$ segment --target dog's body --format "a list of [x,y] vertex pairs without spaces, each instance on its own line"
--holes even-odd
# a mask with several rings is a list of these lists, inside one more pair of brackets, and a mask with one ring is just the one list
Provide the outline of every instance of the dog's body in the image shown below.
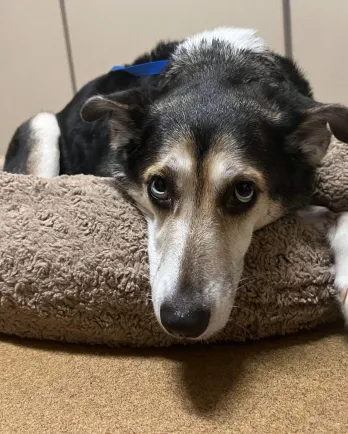
[[[9,146],[6,158],[4,170],[9,172],[31,174],[47,178],[65,174],[71,175],[78,174],[92,174],[98,176],[112,176],[113,155],[110,146],[110,136],[106,118],[92,124],[84,122],[80,115],[81,108],[88,98],[98,95],[106,95],[136,87],[140,87],[144,84],[155,81],[157,77],[135,77],[123,71],[114,71],[99,77],[86,84],[74,97],[63,110],[56,114],[48,113],[41,113],[26,122],[18,128]],[[161,43],[153,51],[138,58],[133,64],[139,64],[159,60],[168,59],[173,52],[176,43],[165,44]],[[54,154],[54,160],[60,163],[50,165],[47,159],[49,153]]]
[[[58,114],[41,113],[21,126],[14,135],[7,153],[4,170],[47,177],[81,173],[113,177],[142,211],[148,222],[150,271],[154,309],[159,322],[169,333],[194,338],[204,338],[221,329],[228,319],[242,271],[244,256],[250,244],[253,232],[287,213],[302,209],[310,203],[315,167],[324,155],[332,134],[348,143],[348,109],[338,105],[317,103],[312,97],[310,86],[293,62],[272,52],[251,30],[231,28],[205,32],[183,41],[158,45],[154,51],[137,59],[135,64],[168,59],[170,64],[157,76],[135,77],[125,71],[114,71],[94,80],[81,89],[69,104]],[[345,295],[348,289],[348,276],[344,275],[348,260],[348,241],[336,241],[345,237],[347,222],[343,215],[340,225],[331,234],[340,272],[337,281],[340,289]],[[348,317],[348,300],[344,298],[346,312]]]

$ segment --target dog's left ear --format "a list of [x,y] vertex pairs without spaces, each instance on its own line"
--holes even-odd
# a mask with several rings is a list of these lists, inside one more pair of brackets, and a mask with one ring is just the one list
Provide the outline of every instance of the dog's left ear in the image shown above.
[[93,122],[101,119],[107,116],[109,117],[109,122],[112,133],[116,133],[129,132],[135,129],[144,116],[149,99],[140,89],[132,89],[125,91],[117,92],[106,96],[100,95],[95,96],[88,99],[83,106],[80,112],[81,118],[87,122]]
[[308,110],[303,121],[289,137],[289,143],[290,147],[300,149],[305,156],[307,160],[311,165],[316,166],[324,156],[330,143],[332,133],[338,140],[348,143],[348,108],[342,105],[336,104],[317,104],[319,105]]

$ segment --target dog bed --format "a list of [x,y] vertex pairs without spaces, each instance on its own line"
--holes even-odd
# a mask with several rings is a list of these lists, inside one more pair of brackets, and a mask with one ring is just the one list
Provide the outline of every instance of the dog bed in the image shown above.
[[[178,341],[163,332],[153,316],[148,277],[146,227],[144,221],[136,209],[121,196],[110,179],[81,176],[64,176],[49,180],[38,179],[33,177],[0,173],[0,332],[26,337],[113,345],[154,346],[169,345]],[[244,275],[227,328],[209,340],[229,340],[240,341],[293,332],[337,319],[339,310],[334,297],[333,278],[333,266],[328,247],[323,236],[293,217],[285,217],[257,232],[247,255]],[[317,176],[316,201],[336,211],[348,210],[348,146],[334,140]]]

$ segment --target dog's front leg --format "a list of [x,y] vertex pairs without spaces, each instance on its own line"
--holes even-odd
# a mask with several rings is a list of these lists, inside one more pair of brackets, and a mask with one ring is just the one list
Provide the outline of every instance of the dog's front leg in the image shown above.
[[337,214],[324,207],[318,206],[312,206],[298,212],[298,216],[315,227],[327,237],[334,257],[335,267],[335,287],[337,291],[338,299],[340,303],[345,320],[348,326],[348,212],[338,213]]
[[337,290],[339,299],[344,317],[348,326],[348,212],[344,212],[339,214],[335,225],[332,226],[329,231],[328,236],[335,261],[335,270],[336,274],[335,279],[335,286]]

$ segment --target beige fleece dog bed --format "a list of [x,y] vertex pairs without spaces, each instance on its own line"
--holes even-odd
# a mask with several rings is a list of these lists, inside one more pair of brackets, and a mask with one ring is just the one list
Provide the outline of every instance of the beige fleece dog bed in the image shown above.
[[[161,330],[152,313],[148,278],[146,228],[141,216],[115,189],[110,180],[85,176],[63,177],[47,180],[36,179],[32,177],[0,173],[0,332],[29,337],[62,340],[73,342],[104,343],[111,345],[168,345],[176,341]],[[340,311],[335,302],[333,284],[333,269],[328,248],[323,237],[294,218],[286,217],[258,232],[255,236],[246,260],[245,279],[241,284],[230,321],[227,326],[214,340],[242,340],[292,332],[336,319]],[[348,146],[334,141],[318,175],[316,198],[336,211],[348,210]]]

